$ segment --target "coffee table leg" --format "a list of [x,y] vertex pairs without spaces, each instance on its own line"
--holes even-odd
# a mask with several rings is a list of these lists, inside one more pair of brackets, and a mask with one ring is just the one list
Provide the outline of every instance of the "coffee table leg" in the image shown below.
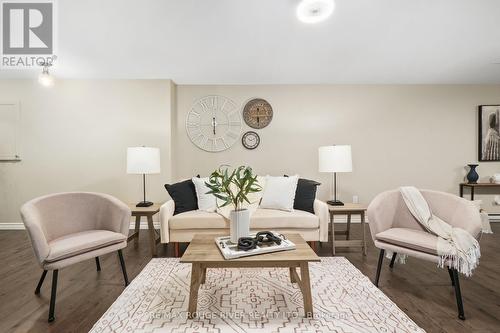
[[295,279],[294,273],[297,274],[296,272],[296,268],[294,267],[290,267],[289,269],[290,279],[291,283],[297,283],[297,281]]
[[192,266],[191,279],[190,290],[188,310],[188,318],[192,319],[196,317],[198,293],[201,281],[202,275],[202,268],[200,264],[193,263]]
[[204,284],[205,284],[206,279],[206,275],[207,269],[205,266],[203,269],[202,267],[201,274],[201,282],[199,283]]
[[312,298],[310,282],[308,263],[306,262],[300,264],[301,279],[303,298],[304,304],[304,308],[305,316],[308,317],[313,317],[313,313]]

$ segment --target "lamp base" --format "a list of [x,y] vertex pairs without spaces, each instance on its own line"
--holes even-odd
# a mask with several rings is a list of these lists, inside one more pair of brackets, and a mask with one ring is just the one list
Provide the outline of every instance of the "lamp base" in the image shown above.
[[330,200],[326,202],[328,203],[326,204],[333,206],[344,206],[344,203],[338,200]]
[[138,203],[137,202],[136,207],[148,207],[153,205],[155,203],[147,201],[146,201],[142,201]]

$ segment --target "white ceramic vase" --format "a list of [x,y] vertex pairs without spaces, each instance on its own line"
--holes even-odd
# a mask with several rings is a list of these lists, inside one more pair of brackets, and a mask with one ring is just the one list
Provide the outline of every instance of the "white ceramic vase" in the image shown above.
[[248,237],[250,232],[250,211],[247,209],[243,209],[239,210],[232,210],[230,213],[230,239],[233,244],[237,244],[239,238],[244,237]]

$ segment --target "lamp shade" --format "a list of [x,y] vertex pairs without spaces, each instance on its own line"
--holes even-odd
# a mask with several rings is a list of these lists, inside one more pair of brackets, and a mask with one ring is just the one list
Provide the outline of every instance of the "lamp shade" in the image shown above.
[[147,147],[128,147],[127,150],[127,174],[155,174],[160,173],[160,152],[159,148]]
[[324,146],[319,148],[319,172],[352,172],[352,164],[351,145],[335,145],[333,146]]

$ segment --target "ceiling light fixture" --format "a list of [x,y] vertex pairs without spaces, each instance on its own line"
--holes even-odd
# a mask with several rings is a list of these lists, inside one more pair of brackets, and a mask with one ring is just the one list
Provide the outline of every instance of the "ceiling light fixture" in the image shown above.
[[43,86],[46,87],[50,87],[54,85],[54,80],[53,76],[49,73],[49,66],[44,66],[43,69],[42,73],[40,74],[38,78],[38,82]]
[[38,77],[38,83],[45,87],[50,87],[54,85],[54,77],[50,74],[49,69],[53,64],[53,63],[56,59],[56,58],[55,54],[49,61],[45,60],[38,65],[42,66],[42,72]]
[[334,0],[302,0],[297,7],[296,13],[299,20],[305,23],[317,23],[322,21],[328,18],[333,13],[335,6]]

